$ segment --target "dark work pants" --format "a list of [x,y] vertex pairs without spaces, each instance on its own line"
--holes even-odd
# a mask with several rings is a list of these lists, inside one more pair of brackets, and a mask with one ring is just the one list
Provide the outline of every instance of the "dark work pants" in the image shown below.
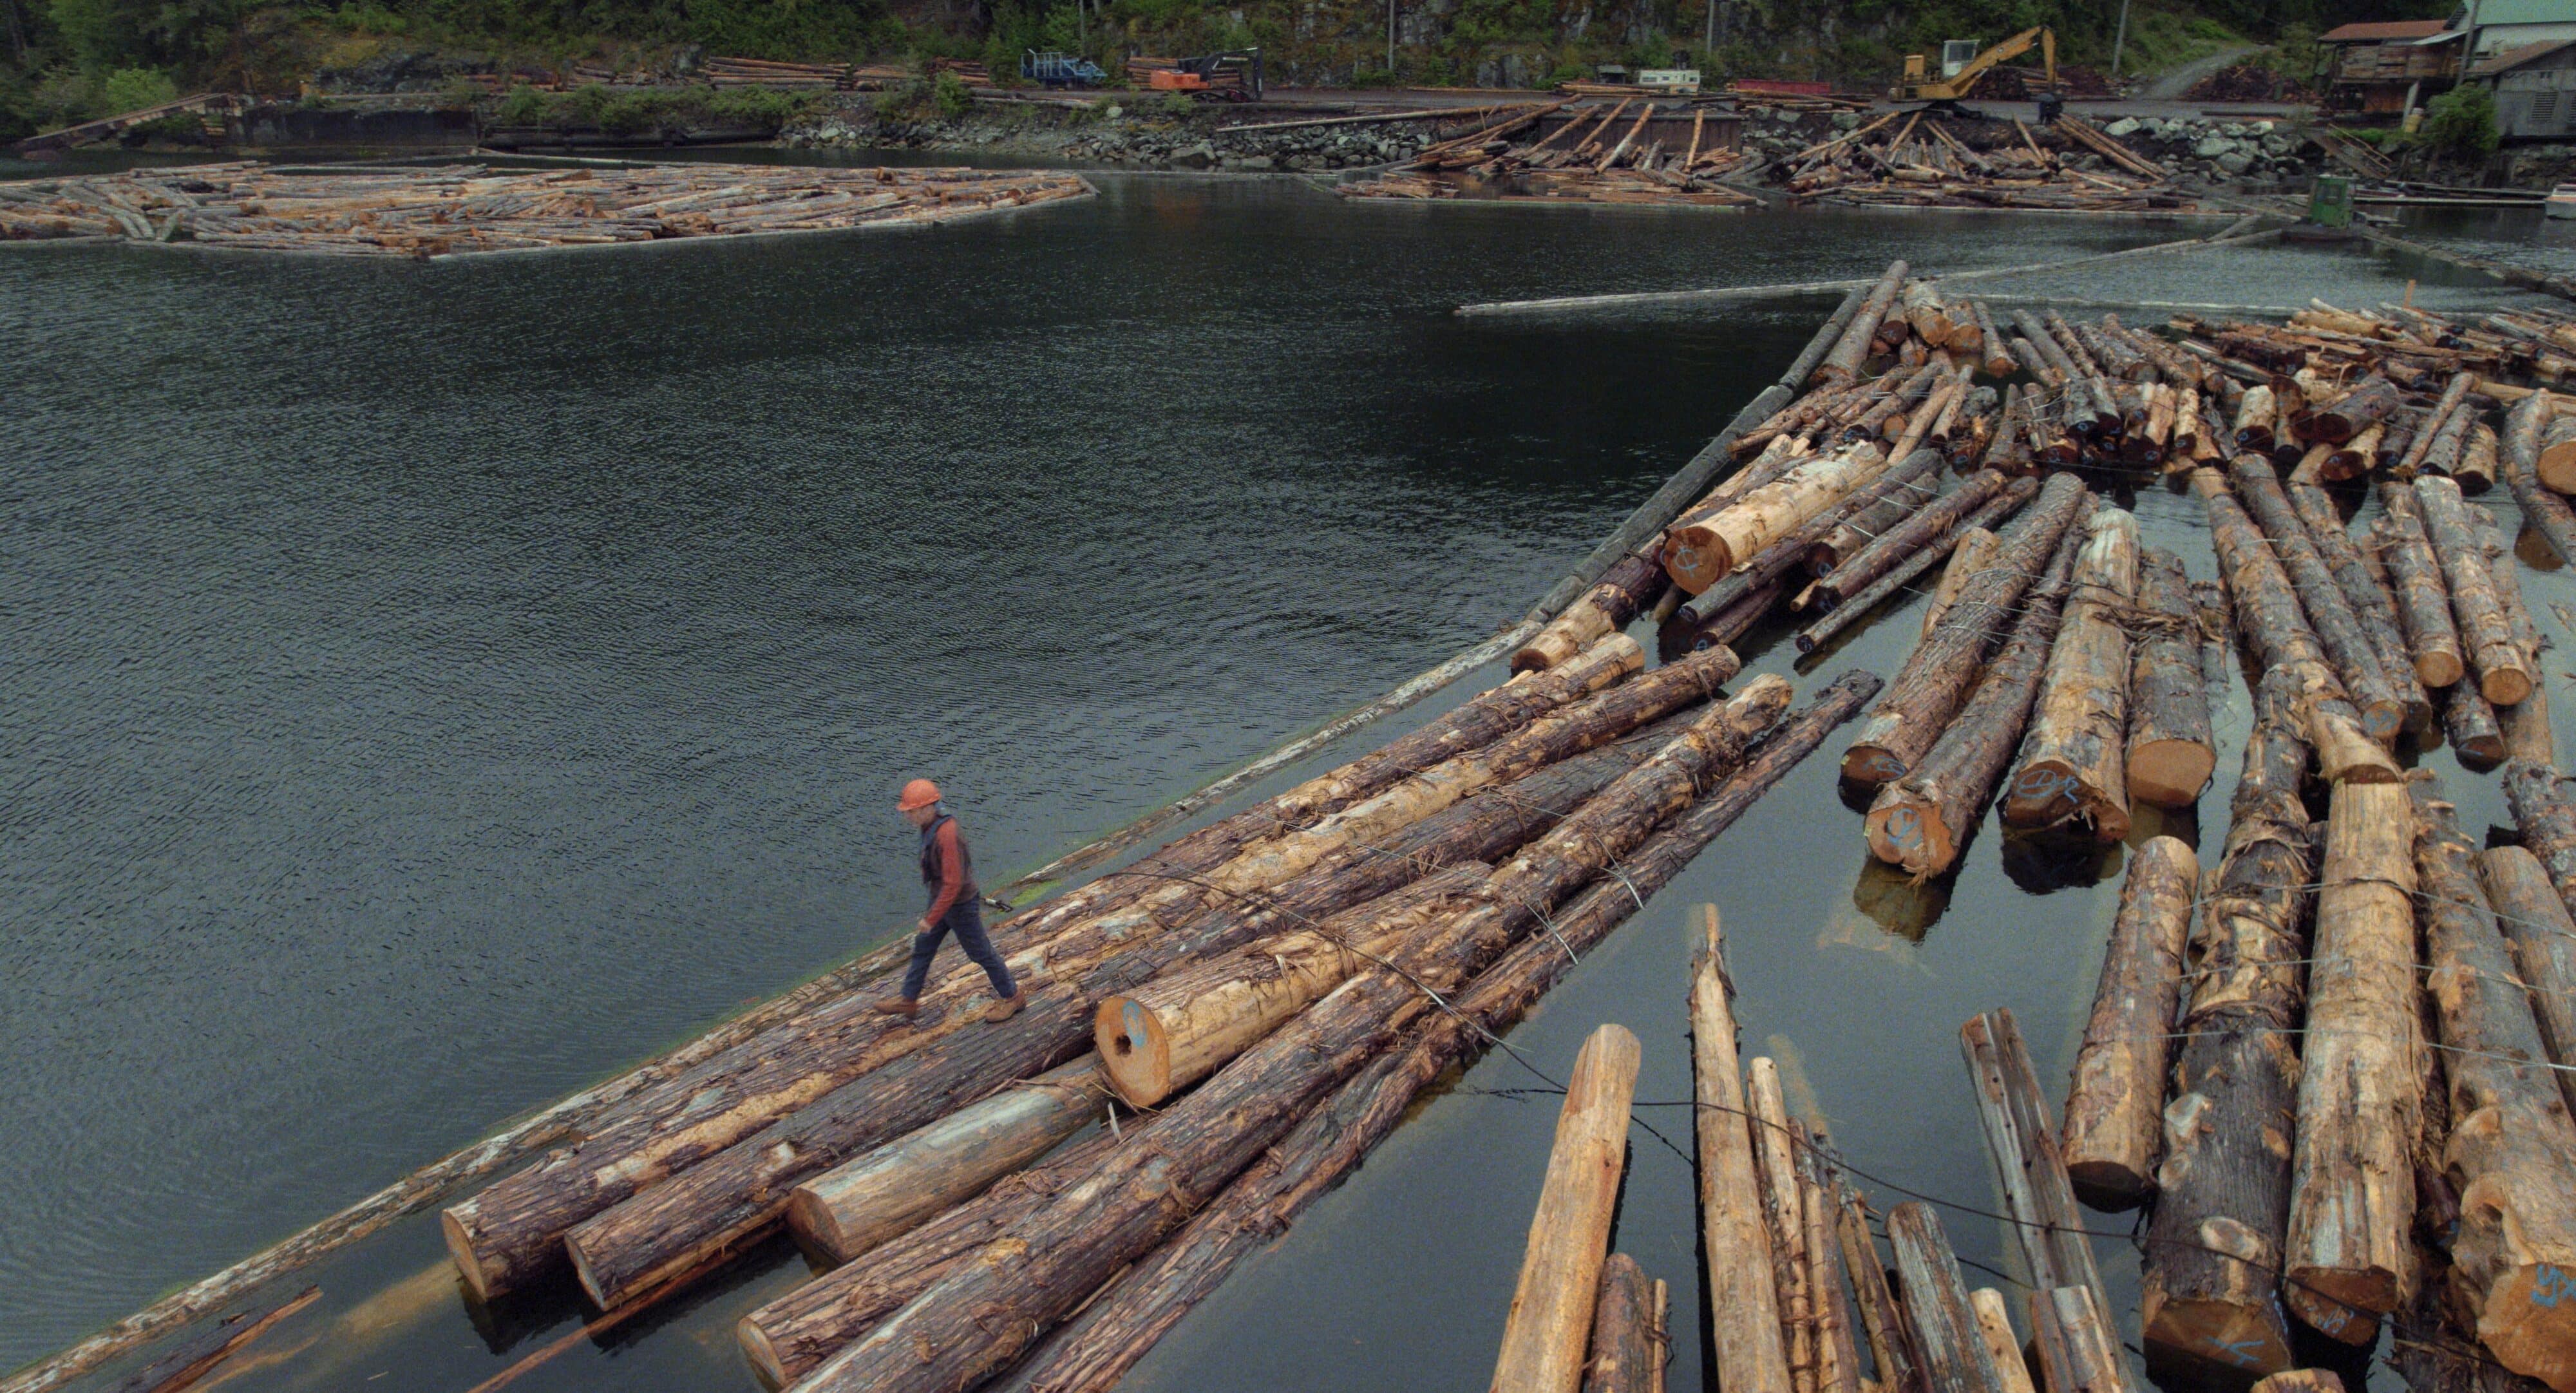
[[1012,976],[986,934],[978,904],[970,898],[961,898],[930,932],[916,934],[901,994],[906,1000],[917,999],[924,988],[930,965],[943,939],[953,933],[966,955],[985,970],[998,996],[1009,997],[1017,990]]

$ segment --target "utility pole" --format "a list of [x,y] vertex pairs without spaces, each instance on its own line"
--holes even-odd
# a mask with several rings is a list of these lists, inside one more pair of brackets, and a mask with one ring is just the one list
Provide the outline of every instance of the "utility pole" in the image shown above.
[[1386,68],[1391,83],[1395,79],[1396,26],[1396,0],[1388,0],[1387,11],[1387,45]]
[[2115,43],[2110,72],[2110,76],[2115,82],[2120,76],[2121,62],[2125,41],[2125,32],[2129,11],[2129,0],[2122,0],[2115,35]]
[[1706,22],[1706,35],[1704,47],[1713,57],[1717,36],[1717,0],[1708,0]]

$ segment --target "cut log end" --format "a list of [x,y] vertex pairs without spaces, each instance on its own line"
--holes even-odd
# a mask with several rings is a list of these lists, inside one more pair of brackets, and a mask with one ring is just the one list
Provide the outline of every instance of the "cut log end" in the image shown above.
[[2398,1301],[2396,1276],[2383,1271],[2347,1271],[2294,1266],[2283,1280],[2284,1301],[2305,1325],[2342,1343],[2365,1348],[2377,1341],[2380,1323],[2374,1311],[2394,1308]]
[[2070,1160],[2067,1167],[2068,1177],[2078,1199],[2091,1208],[2111,1213],[2138,1208],[2154,1190],[2149,1178],[2133,1167],[2099,1161]]
[[767,1333],[760,1325],[756,1315],[746,1315],[736,1326],[737,1339],[754,1374],[764,1388],[771,1390],[783,1389],[790,1381],[785,1365]]
[[2496,1275],[2477,1314],[2476,1335],[2504,1366],[2561,1390],[2576,1388],[2576,1304],[2575,1277],[2566,1269],[2548,1262],[2528,1262]]
[[487,1302],[500,1293],[496,1288],[495,1274],[488,1270],[477,1251],[473,1238],[454,1208],[441,1212],[441,1228],[452,1259],[462,1278],[477,1300]]
[[2166,808],[2189,807],[2196,803],[2212,777],[2217,756],[2209,746],[2198,741],[2173,739],[2139,743],[2128,748],[2127,782],[2130,798]]
[[790,1196],[787,1221],[794,1232],[837,1262],[848,1262],[853,1256],[848,1238],[828,1201],[809,1187],[800,1186]]
[[2434,650],[2419,649],[2415,656],[2415,666],[2418,678],[2428,688],[2437,689],[2446,688],[2459,681],[2465,673],[2465,665],[2459,653],[2448,649]]
[[2532,696],[2533,682],[2529,673],[2517,667],[2492,667],[2480,674],[2480,690],[2490,704],[2501,707],[2518,705]]
[[2001,816],[2008,825],[2027,828],[2052,827],[2082,818],[2102,842],[2125,840],[2131,825],[2130,814],[2117,798],[2097,795],[2080,770],[2062,760],[2034,760],[2017,771],[2005,791]]
[[1872,854],[1882,861],[1900,867],[1919,877],[1937,874],[1954,863],[1967,828],[1948,828],[1936,800],[1905,790],[1895,790],[1880,799],[1865,816],[1865,834]]
[[1131,997],[1121,995],[1103,999],[1096,1011],[1094,1033],[1103,1072],[1121,1098],[1136,1107],[1149,1107],[1168,1097],[1172,1090],[1171,1044],[1162,1019]]
[[2284,1368],[2294,1362],[2286,1326],[2270,1304],[2254,1306],[2226,1300],[2162,1298],[2151,1292],[2142,1309],[2142,1329],[2146,1344],[2229,1371],[2252,1371]]
[[1881,746],[1868,743],[1856,743],[1845,752],[1840,771],[1842,778],[1866,786],[1875,786],[1904,777],[1911,770],[1893,752]]

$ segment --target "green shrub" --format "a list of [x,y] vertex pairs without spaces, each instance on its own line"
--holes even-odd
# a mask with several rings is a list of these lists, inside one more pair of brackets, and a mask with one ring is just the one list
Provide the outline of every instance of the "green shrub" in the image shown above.
[[2430,101],[2421,131],[2424,142],[2439,154],[2463,160],[2482,159],[2496,150],[2501,140],[2492,90],[2482,85],[2472,84],[2454,89]]
[[962,117],[972,105],[972,98],[965,84],[954,71],[942,69],[935,78],[932,87],[933,103],[940,114],[952,120]]
[[531,86],[521,83],[513,86],[492,112],[495,123],[506,126],[534,126],[543,123],[548,105],[546,95]]
[[110,73],[103,84],[102,99],[107,114],[120,114],[165,104],[177,100],[180,93],[168,73],[152,68],[122,68]]
[[1162,115],[1173,120],[1187,120],[1196,113],[1197,101],[1186,93],[1172,92],[1164,95],[1158,104]]

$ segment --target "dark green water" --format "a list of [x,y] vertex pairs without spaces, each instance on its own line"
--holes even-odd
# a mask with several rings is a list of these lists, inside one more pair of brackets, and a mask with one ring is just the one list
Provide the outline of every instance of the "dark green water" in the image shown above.
[[[0,1366],[32,1358],[896,931],[917,909],[910,834],[888,807],[905,776],[939,777],[992,872],[1031,865],[1219,772],[1506,624],[1780,369],[1827,306],[1814,300],[1596,323],[1459,321],[1460,301],[1867,274],[1898,254],[1944,269],[2038,261],[2181,236],[2176,224],[1832,214],[1775,217],[1347,205],[1299,184],[1105,176],[1098,200],[949,230],[396,265],[98,247],[0,250],[3,667],[0,708]],[[1977,1009],[2013,1006],[2053,1088],[2070,1060],[2118,887],[2119,849],[2075,867],[1982,834],[1955,884],[1910,896],[1873,874],[1829,774],[1832,744],[1554,993],[1512,1043],[1559,1078],[1594,1025],[1618,1019],[1646,1040],[1641,1100],[1687,1098],[1683,909],[1723,905],[1750,1053],[1773,1052],[1863,1169],[1982,1205],[1990,1189],[1953,1033]],[[1533,1081],[1499,1056],[1431,1106],[1168,1341],[1133,1383],[1170,1390],[1464,1386],[1488,1372],[1556,1107],[1482,1092]],[[569,1295],[469,1311],[425,1214],[316,1267],[325,1298],[263,1347],[305,1353],[236,1379],[242,1389],[462,1389],[577,1326]],[[2025,288],[2119,302],[2374,303],[2421,275],[2421,304],[2491,299],[2432,270],[2331,252],[2270,249],[2134,261]],[[514,1388],[748,1388],[729,1327],[805,1272],[782,1243],[706,1289],[530,1372]],[[1677,1389],[1701,1383],[1690,1167],[1641,1127],[1617,1243],[1674,1286]],[[2157,491],[2136,500],[2150,537],[2211,574],[2196,503]],[[1891,672],[1911,642],[1910,607],[1862,631],[1800,686],[1856,663]],[[2204,833],[2214,847],[2245,713],[2239,692]],[[2490,779],[2452,778],[2471,828],[2499,816]],[[2004,1266],[1992,1225],[1951,1216],[1964,1255]],[[1639,1118],[1687,1150],[1688,1113],[1650,1106]],[[2133,1305],[2134,1257],[2103,1243],[2118,1298]],[[1490,675],[1367,735],[1382,740]],[[2527,577],[2546,627],[2558,582]],[[1751,667],[1791,670],[1766,641]]]

